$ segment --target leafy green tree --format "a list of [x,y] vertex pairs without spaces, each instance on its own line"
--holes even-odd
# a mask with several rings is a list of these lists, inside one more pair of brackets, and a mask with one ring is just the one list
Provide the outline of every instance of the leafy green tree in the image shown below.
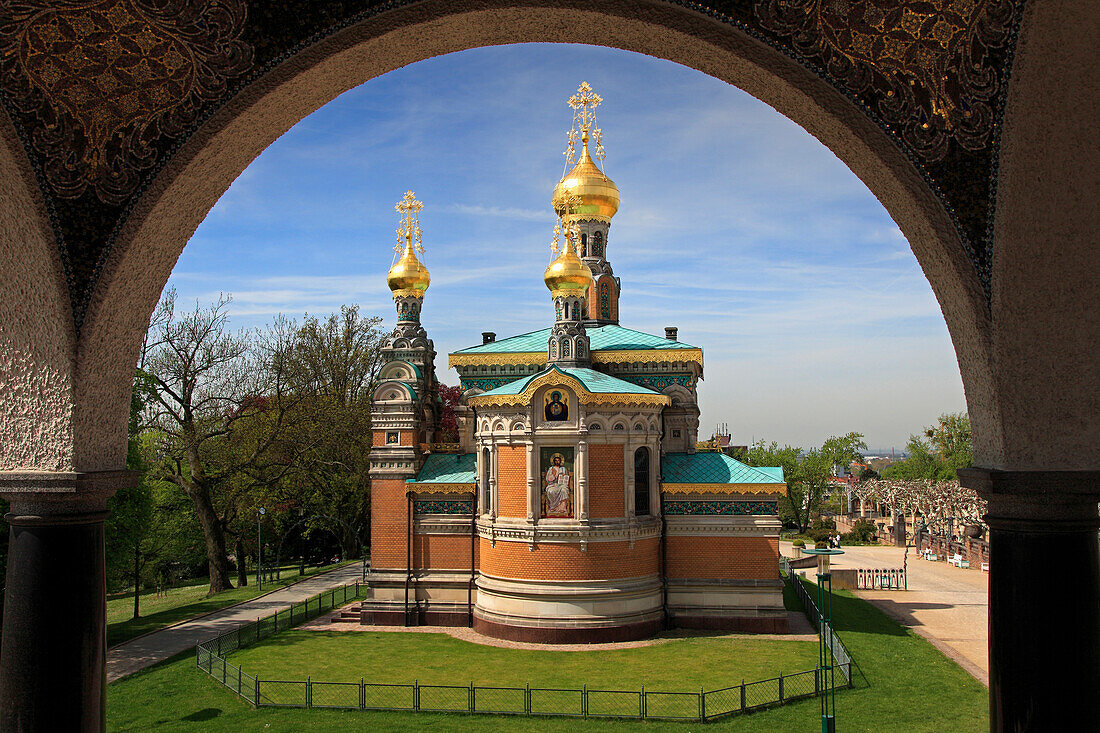
[[973,462],[971,429],[968,416],[962,413],[950,413],[941,415],[936,425],[926,427],[920,435],[911,435],[906,447],[907,458],[882,470],[882,478],[905,480],[949,481],[957,479],[957,469],[971,466]]
[[800,533],[804,533],[810,525],[812,517],[818,512],[824,495],[829,485],[829,479],[836,465],[848,466],[853,460],[860,461],[862,457],[859,451],[867,448],[862,434],[853,432],[842,436],[834,436],[827,439],[821,447],[806,451],[788,445],[781,447],[775,442],[767,444],[762,440],[749,448],[745,462],[753,466],[782,466],[787,486],[787,492],[780,502],[780,517],[783,522],[796,525]]
[[[177,485],[192,501],[205,541],[211,595],[232,587],[226,540],[227,529],[237,516],[237,499],[254,483],[245,476],[258,471],[257,466],[287,462],[272,449],[301,392],[287,351],[293,334],[282,321],[261,334],[228,331],[228,297],[223,296],[212,305],[177,316],[174,309],[175,293],[169,290],[162,306],[169,315],[151,337],[147,370],[153,387],[149,423],[162,438],[159,475]],[[252,429],[260,418],[268,426],[264,431]]]

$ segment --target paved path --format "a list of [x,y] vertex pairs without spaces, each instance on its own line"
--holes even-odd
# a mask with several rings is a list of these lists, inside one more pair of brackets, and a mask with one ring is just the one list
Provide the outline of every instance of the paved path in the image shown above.
[[[959,569],[942,562],[930,562],[923,559],[910,547],[908,558],[908,591],[856,591],[858,595],[928,640],[984,684],[988,685],[988,574],[977,570]],[[831,559],[835,568],[901,568],[904,548],[884,546],[842,547],[846,554]],[[792,556],[791,545],[783,542],[781,550],[788,557]],[[814,570],[803,571],[812,579]]]
[[107,655],[107,679],[108,683],[129,675],[195,646],[202,641],[303,600],[331,588],[351,583],[361,578],[362,566],[358,563],[353,563],[332,571],[309,578],[293,585],[243,603],[133,639],[110,649]]

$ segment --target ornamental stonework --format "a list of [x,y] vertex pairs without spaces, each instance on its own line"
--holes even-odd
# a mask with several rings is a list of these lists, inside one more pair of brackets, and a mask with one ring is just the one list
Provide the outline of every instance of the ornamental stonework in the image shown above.
[[204,104],[225,96],[228,81],[251,67],[251,49],[240,40],[246,17],[244,0],[207,0],[201,3],[178,0],[102,0],[95,2],[6,1],[5,13],[0,24],[0,70],[5,94],[14,106],[37,119],[29,142],[42,157],[41,170],[51,190],[58,198],[77,198],[91,187],[101,203],[122,204],[140,184],[142,173],[154,167],[159,155],[154,143],[160,137],[177,138],[189,130]]
[[952,141],[968,150],[982,150],[990,145],[995,117],[993,103],[1001,87],[1000,70],[991,61],[991,51],[1006,44],[1014,12],[1014,0],[773,0],[758,0],[754,9],[762,27],[788,40],[799,56],[818,61],[830,77],[851,92],[868,101],[885,123],[896,127],[904,143],[926,162],[942,161]]

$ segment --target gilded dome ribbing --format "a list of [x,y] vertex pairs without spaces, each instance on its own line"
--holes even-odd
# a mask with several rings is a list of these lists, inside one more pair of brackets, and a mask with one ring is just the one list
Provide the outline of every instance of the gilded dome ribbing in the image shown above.
[[561,253],[549,264],[544,272],[544,281],[553,297],[568,296],[584,296],[593,283],[593,276],[590,268],[577,255],[571,243],[567,240]]
[[[559,182],[554,188],[552,202],[555,212],[567,222],[585,219],[594,219],[608,223],[618,210],[620,199],[619,190],[614,182],[603,173],[590,156],[588,145],[588,133],[585,129],[582,133],[582,151],[579,161]],[[566,205],[569,195],[576,196],[576,202],[571,206]]]
[[423,297],[430,284],[430,275],[426,267],[417,258],[411,238],[407,240],[403,255],[390,269],[387,276],[387,284],[395,297],[410,296]]

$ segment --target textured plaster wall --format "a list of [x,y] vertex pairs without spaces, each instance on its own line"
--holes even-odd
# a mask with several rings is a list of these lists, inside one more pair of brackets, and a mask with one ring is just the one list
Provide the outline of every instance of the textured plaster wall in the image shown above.
[[1006,113],[996,215],[993,293],[993,354],[1005,447],[986,459],[984,466],[1010,469],[1100,470],[1100,151],[1097,118],[1100,108],[1100,83],[1095,76],[1100,40],[1100,7],[1095,3],[1049,1],[1029,3],[1015,62]]
[[[1002,180],[1001,198],[1018,209],[1045,191],[1052,196],[1027,226],[1022,213],[1002,210],[998,220],[1007,254],[998,258],[996,363],[993,331],[979,285],[945,212],[914,169],[885,134],[836,91],[776,51],[706,17],[680,7],[622,0],[602,3],[599,8],[558,0],[537,0],[512,8],[507,0],[491,0],[470,11],[467,3],[430,0],[362,22],[292,58],[243,91],[189,140],[152,183],[121,232],[92,299],[77,353],[71,463],[85,470],[117,468],[124,464],[128,390],[142,331],[181,249],[210,208],[251,160],[294,123],[348,89],[389,70],[428,57],[477,46],[530,41],[580,42],[623,48],[679,62],[729,82],[765,101],[815,135],[853,170],[885,206],[908,239],[941,304],[956,349],[976,436],[978,464],[1065,466],[1060,451],[1095,439],[1095,415],[1071,396],[1057,397],[1057,379],[1090,374],[1085,341],[1058,319],[1080,322],[1085,314],[1070,291],[1059,291],[1060,276],[1076,272],[1074,283],[1091,293],[1083,273],[1094,260],[1086,245],[1096,237],[1095,206],[1086,211],[1079,196],[1096,177],[1083,176],[1075,194],[1053,192],[1058,169],[1079,170],[1096,152],[1072,142],[1073,103],[1069,89],[1041,92],[1062,106],[1045,105],[1050,130],[1006,131],[1006,148],[1016,152],[1037,142],[1048,150],[1064,143],[1054,161],[1027,163],[1019,152],[1008,171],[1032,171],[1014,184]],[[1029,18],[1019,72],[1020,86],[1008,120],[1031,119],[1030,102],[1020,100],[1039,86],[1039,56],[1053,48],[1073,66],[1088,56],[1087,23],[1097,12],[1076,7],[1086,23],[1065,25],[1075,39],[1037,38],[1059,13],[1060,3],[1050,3],[1041,19]],[[18,421],[19,401],[0,408],[5,431],[18,437],[23,460],[64,465],[69,449],[36,447],[35,433],[67,434]],[[1035,283],[1021,281],[1020,266],[1040,241],[1054,242],[1054,234],[1065,238],[1063,264],[1042,270],[1041,299],[1027,299]],[[1044,385],[1028,352],[1051,325],[1064,339],[1065,362]],[[1069,427],[1044,450],[1034,450],[1043,426],[1062,416],[1025,402],[1019,379],[1067,411]],[[69,390],[56,363],[35,382],[60,404]],[[9,278],[3,288],[3,308],[24,308],[23,320],[54,306],[21,304]],[[63,331],[50,327],[36,349],[71,349]],[[45,266],[18,256],[15,274],[35,282]],[[1027,336],[1010,336],[1016,317],[1026,321]],[[1013,394],[1011,414],[1005,412],[1001,398]],[[19,231],[18,223],[8,217],[5,232]],[[34,363],[50,362],[47,352],[36,353]],[[1015,423],[1027,419],[1033,424],[1021,433]],[[24,403],[35,387],[19,387]],[[1083,436],[1075,441],[1065,437],[1074,429]],[[13,342],[4,352],[28,348]],[[1049,305],[1053,318],[1037,314]],[[993,380],[995,365],[1006,376]],[[32,210],[16,203],[11,210]]]
[[72,470],[73,332],[72,313],[51,231],[35,183],[15,134],[5,118],[0,123],[0,471],[23,469],[58,471]]

